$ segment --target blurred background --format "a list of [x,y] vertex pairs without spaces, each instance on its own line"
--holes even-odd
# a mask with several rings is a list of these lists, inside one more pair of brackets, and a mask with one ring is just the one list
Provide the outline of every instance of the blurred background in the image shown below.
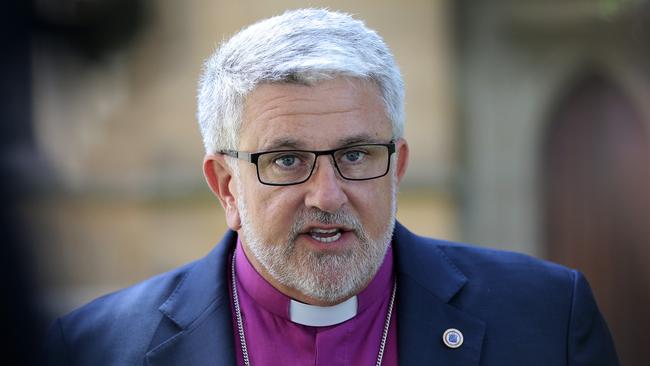
[[3,16],[1,164],[2,172],[2,225],[4,294],[15,294],[2,304],[6,317],[16,323],[15,352],[30,345],[29,335],[39,334],[51,319],[103,294],[204,256],[221,237],[226,228],[221,208],[204,183],[201,171],[203,152],[195,116],[196,85],[202,62],[220,42],[248,24],[295,7],[316,6],[353,13],[382,35],[395,54],[406,84],[407,137],[412,154],[408,173],[400,190],[398,219],[418,234],[523,252],[584,271],[612,331],[623,365],[640,365],[650,357],[646,334],[650,329],[650,30],[650,2],[645,0],[410,0],[319,1],[113,0],[10,0]]

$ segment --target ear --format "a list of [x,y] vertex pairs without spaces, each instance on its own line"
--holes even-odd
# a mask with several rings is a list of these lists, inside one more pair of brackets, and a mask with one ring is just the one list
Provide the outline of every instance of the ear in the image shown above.
[[225,212],[226,221],[229,228],[235,231],[241,229],[241,222],[240,217],[236,203],[236,195],[240,192],[237,192],[233,172],[225,160],[225,156],[218,154],[207,154],[204,159],[203,164],[203,170],[205,178],[211,190],[219,200]]
[[399,185],[406,171],[408,164],[409,153],[409,149],[408,144],[404,138],[400,138],[397,142],[396,150],[397,154],[396,172],[397,176],[397,181]]

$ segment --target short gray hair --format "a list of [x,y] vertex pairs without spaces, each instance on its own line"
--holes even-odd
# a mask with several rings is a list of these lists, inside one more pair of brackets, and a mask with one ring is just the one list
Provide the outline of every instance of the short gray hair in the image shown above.
[[220,149],[238,149],[244,100],[260,83],[296,83],[310,85],[340,76],[371,80],[379,87],[388,117],[392,123],[393,138],[402,137],[404,121],[404,88],[400,72],[387,46],[378,34],[347,14],[321,9],[302,9],[289,11],[281,15],[264,20],[245,28],[224,43],[205,61],[198,89],[198,107],[197,116],[206,152],[213,153]]

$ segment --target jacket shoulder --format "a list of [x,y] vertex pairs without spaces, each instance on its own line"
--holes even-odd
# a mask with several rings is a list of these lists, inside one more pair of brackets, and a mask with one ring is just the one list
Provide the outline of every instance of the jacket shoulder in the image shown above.
[[[579,271],[554,263],[523,254],[431,239],[418,237],[419,244],[431,251],[437,251],[447,258],[467,280],[462,290],[452,299],[451,304],[477,316],[485,321],[492,340],[486,344],[486,351],[491,350],[502,360],[509,356],[507,350],[517,346],[522,347],[522,342],[529,342],[528,350],[529,354],[564,354],[569,365],[618,365],[618,360],[608,328],[598,308],[588,282]],[[519,339],[518,346],[511,342]],[[555,353],[548,352],[555,349]]]
[[161,322],[163,315],[158,309],[182,283],[196,262],[192,263],[153,277],[131,286],[98,298],[54,321],[50,328],[46,343],[50,364],[97,364],[98,360],[102,360],[101,364],[132,364],[145,353],[153,336]]
[[539,278],[545,282],[550,280],[567,281],[572,282],[575,275],[575,270],[555,263],[526,254],[503,250],[494,249],[465,244],[429,239],[431,245],[436,246],[458,266],[467,276],[488,278],[494,277],[499,279],[503,277],[511,278],[517,275],[522,275],[528,279],[533,278]]
[[576,284],[584,279],[580,273],[564,266],[524,254],[469,245],[419,236],[401,228],[399,236],[402,256],[407,255],[401,262],[403,266],[411,266],[408,270],[419,283],[426,287],[435,278],[462,284],[462,291],[450,291],[456,294],[452,301],[463,306],[467,302],[479,301],[483,309],[491,308],[498,309],[525,307],[539,308],[546,311],[551,308],[569,311]]

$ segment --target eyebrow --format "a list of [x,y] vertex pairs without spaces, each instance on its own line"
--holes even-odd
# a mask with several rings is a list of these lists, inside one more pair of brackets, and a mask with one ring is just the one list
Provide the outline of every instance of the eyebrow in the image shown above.
[[287,137],[283,137],[271,141],[270,143],[264,145],[263,150],[264,151],[276,150],[281,149],[300,149],[304,148],[304,144],[299,140],[293,138]]
[[[260,151],[268,151],[284,149],[288,149],[303,150],[308,148],[304,141],[289,137],[282,137],[272,141],[264,146]],[[384,143],[388,142],[373,137],[368,134],[363,133],[356,135],[346,137],[338,141],[333,148],[339,148],[354,145],[363,144]]]
[[388,141],[379,140],[375,138],[368,134],[361,134],[357,135],[351,136],[338,141],[337,146],[342,147],[353,145],[362,144],[384,143]]

